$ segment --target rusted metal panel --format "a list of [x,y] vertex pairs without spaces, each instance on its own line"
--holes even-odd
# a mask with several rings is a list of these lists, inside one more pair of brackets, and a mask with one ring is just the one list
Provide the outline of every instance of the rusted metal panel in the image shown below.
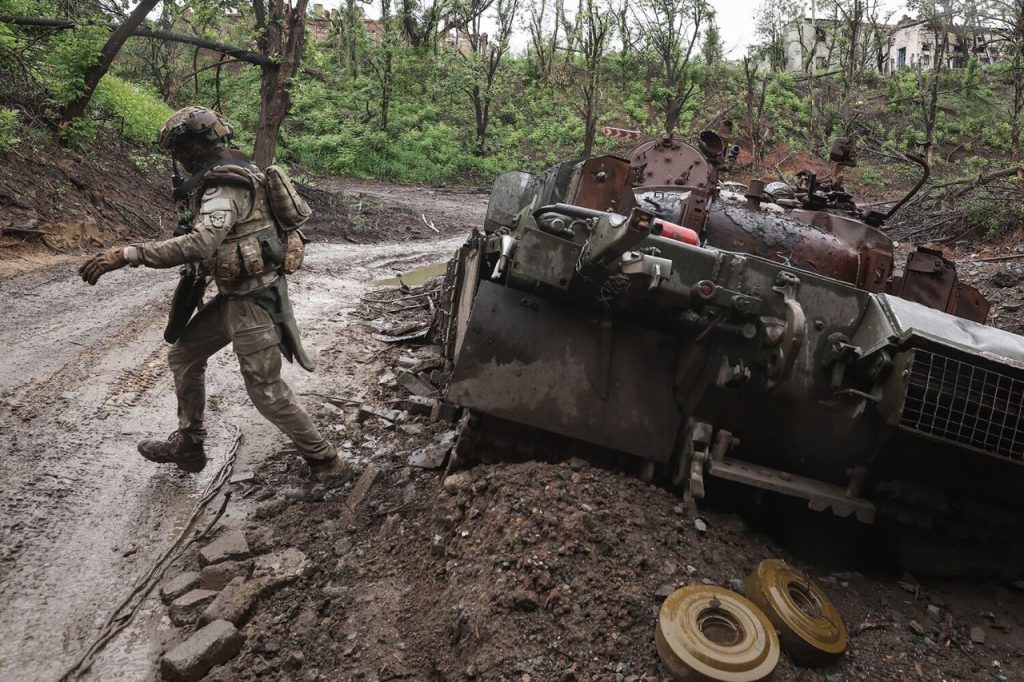
[[[679,350],[677,339],[616,321],[607,335],[590,314],[573,307],[484,281],[481,285],[447,396],[450,401],[481,412],[587,442],[661,462],[669,460],[682,419],[672,393],[673,370]],[[600,398],[600,387],[607,385],[607,399]]]
[[633,193],[629,190],[630,166],[627,160],[612,156],[603,156],[586,160],[580,168],[574,192],[567,202],[577,206],[626,215],[633,208],[634,202]]

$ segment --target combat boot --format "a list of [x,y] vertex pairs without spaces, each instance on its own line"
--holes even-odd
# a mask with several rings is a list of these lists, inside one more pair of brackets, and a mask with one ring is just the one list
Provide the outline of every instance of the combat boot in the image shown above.
[[159,463],[173,463],[186,472],[198,473],[205,467],[207,460],[202,441],[197,441],[180,431],[175,431],[166,440],[152,439],[144,440],[138,443],[138,451],[147,460]]
[[349,463],[337,455],[337,450],[333,444],[328,443],[328,448],[323,458],[310,458],[302,457],[308,469],[310,478],[322,485],[329,487],[337,487],[346,483],[354,477],[354,471]]

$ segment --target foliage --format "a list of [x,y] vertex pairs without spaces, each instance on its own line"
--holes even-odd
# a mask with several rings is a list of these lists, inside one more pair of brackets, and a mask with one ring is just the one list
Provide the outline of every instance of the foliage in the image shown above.
[[14,148],[21,142],[20,133],[20,127],[17,114],[14,110],[4,108],[0,108],[0,153],[8,151]]

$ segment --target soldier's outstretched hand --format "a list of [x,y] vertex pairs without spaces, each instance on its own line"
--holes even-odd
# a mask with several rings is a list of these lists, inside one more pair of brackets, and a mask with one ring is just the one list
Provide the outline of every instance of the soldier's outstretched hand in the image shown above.
[[109,249],[104,252],[97,254],[84,263],[79,269],[79,273],[83,280],[91,285],[95,285],[99,279],[103,274],[126,266],[128,262],[125,258],[123,253],[124,249],[119,247]]

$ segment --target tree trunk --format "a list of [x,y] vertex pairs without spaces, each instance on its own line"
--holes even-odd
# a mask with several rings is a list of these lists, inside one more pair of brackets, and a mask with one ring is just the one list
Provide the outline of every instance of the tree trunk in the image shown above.
[[308,0],[297,0],[293,8],[287,9],[282,0],[272,0],[270,17],[264,28],[265,34],[261,41],[264,55],[270,58],[270,64],[263,67],[261,77],[261,106],[252,161],[262,169],[272,163],[281,126],[291,107],[289,89],[291,81],[299,66],[305,38],[305,17]]
[[85,111],[100,80],[107,72],[125,42],[134,32],[149,13],[155,7],[159,0],[141,0],[121,25],[116,28],[106,42],[100,53],[99,60],[86,71],[84,79],[84,88],[81,95],[67,104],[62,110],[59,127],[62,128],[82,115]]

